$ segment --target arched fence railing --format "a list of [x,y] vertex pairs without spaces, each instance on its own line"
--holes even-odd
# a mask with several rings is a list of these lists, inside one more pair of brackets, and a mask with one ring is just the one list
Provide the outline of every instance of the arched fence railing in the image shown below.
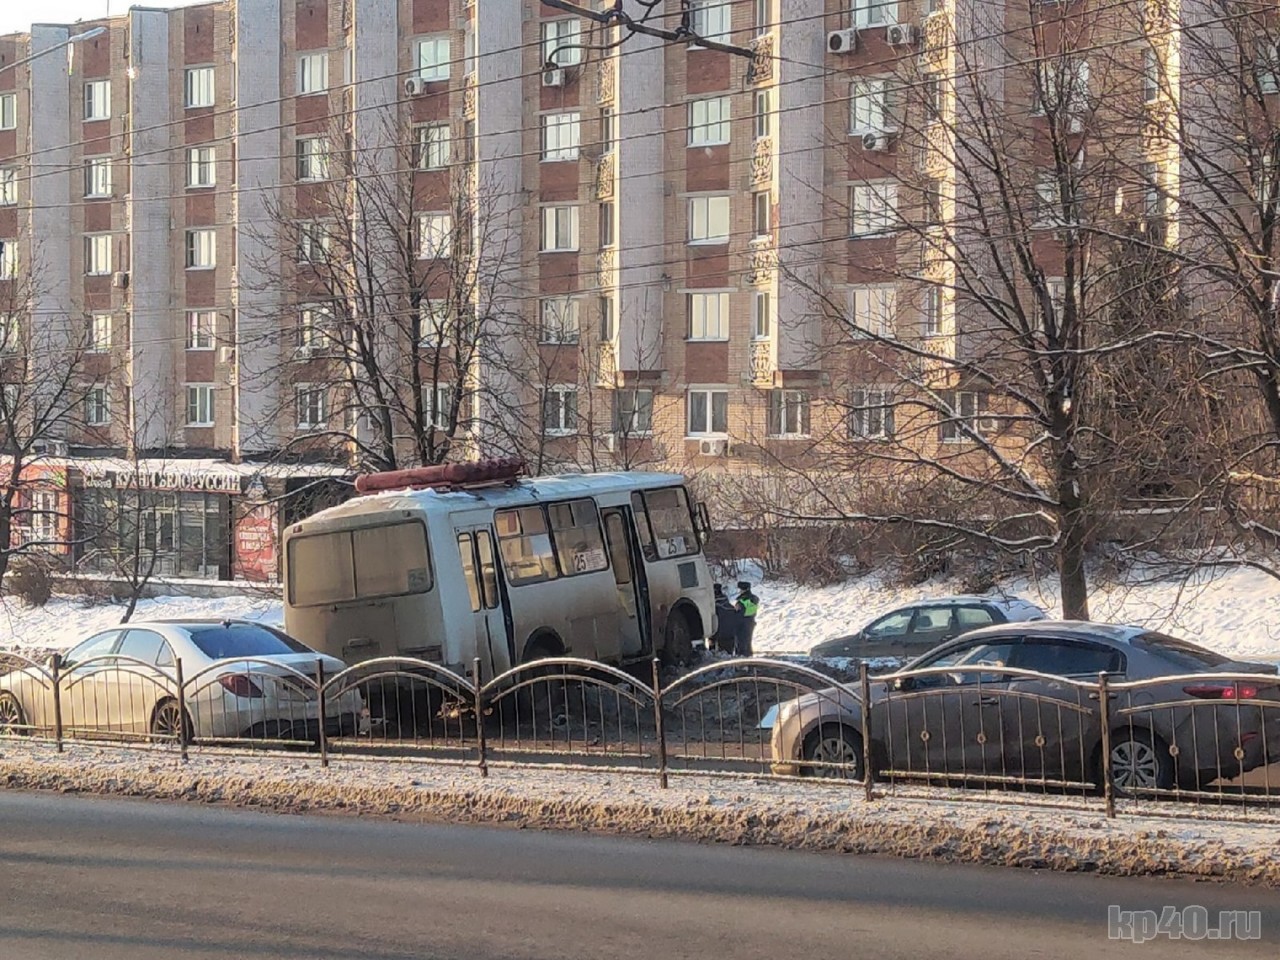
[[181,753],[217,747],[316,751],[326,767],[333,756],[415,757],[473,764],[485,775],[493,764],[549,764],[650,770],[666,785],[673,774],[846,780],[873,797],[944,791],[966,798],[1038,795],[1091,808],[1138,811],[1168,800],[1233,815],[1280,814],[1280,676],[1269,674],[1192,674],[1122,682],[1104,674],[1066,678],[987,662],[870,675],[864,664],[855,682],[840,682],[813,664],[757,658],[713,661],[681,676],[665,676],[656,661],[627,670],[577,658],[552,658],[523,664],[487,679],[478,660],[467,676],[430,661],[404,657],[380,658],[334,671],[337,661],[249,657],[217,662],[186,674],[182,663],[162,664],[106,655],[71,664],[55,655],[46,662],[8,653],[0,680],[0,737],[52,740],[59,750],[68,739],[140,744]]

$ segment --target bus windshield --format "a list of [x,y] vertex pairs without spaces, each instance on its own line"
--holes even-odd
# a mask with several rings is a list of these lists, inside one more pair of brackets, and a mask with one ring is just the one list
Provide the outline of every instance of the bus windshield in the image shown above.
[[648,559],[673,558],[697,554],[700,548],[694,525],[687,492],[683,487],[672,487],[663,489],[642,491],[651,537],[642,537]]
[[420,521],[410,520],[395,523],[295,538],[288,543],[288,579],[289,601],[294,606],[311,606],[429,592],[432,582],[425,527]]

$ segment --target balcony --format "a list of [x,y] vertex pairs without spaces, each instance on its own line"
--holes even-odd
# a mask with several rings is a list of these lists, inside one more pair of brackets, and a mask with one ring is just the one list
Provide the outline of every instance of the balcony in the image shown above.
[[773,149],[772,136],[762,136],[755,139],[753,143],[750,173],[752,185],[772,182],[773,174]]
[[949,16],[946,11],[938,11],[928,15],[923,22],[922,37],[920,57],[921,65],[927,68],[940,68],[947,57],[951,43],[951,26]]
[[617,152],[611,151],[601,156],[596,165],[595,190],[595,198],[599,201],[611,200],[615,194],[615,184],[617,168]]
[[597,344],[594,375],[595,386],[601,388],[616,388],[618,384],[618,373],[617,350],[614,341],[602,341]]
[[772,80],[774,76],[774,38],[772,34],[764,34],[753,39],[750,45],[753,55],[748,70],[747,78],[749,83],[762,83]]
[[596,259],[597,287],[607,287],[612,285],[617,266],[617,251],[613,248],[602,248],[597,252]]
[[749,257],[749,266],[746,279],[749,284],[755,285],[768,283],[772,281],[777,264],[777,252],[772,237],[755,237],[749,241],[748,247]]
[[612,58],[600,60],[597,75],[596,96],[597,104],[601,106],[611,105],[615,102],[617,78],[616,60]]
[[750,346],[750,373],[751,383],[756,386],[773,386],[776,369],[776,364],[773,353],[773,340],[753,340]]

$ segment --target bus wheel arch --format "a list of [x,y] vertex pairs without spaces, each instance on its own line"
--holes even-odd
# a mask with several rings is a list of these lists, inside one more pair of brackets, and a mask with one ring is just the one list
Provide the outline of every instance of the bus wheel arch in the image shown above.
[[681,601],[674,605],[667,617],[664,629],[664,642],[660,657],[667,666],[687,666],[694,661],[694,643],[697,639],[705,637],[700,615],[696,607],[691,603]]
[[558,634],[550,628],[539,628],[533,632],[525,643],[521,663],[527,663],[535,660],[561,656],[565,655],[565,646]]

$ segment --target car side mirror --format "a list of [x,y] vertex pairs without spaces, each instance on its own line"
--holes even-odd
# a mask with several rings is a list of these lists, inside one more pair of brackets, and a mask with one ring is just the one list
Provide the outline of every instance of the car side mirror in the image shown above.
[[914,677],[901,677],[896,680],[894,685],[896,690],[906,692],[916,689],[918,680]]

